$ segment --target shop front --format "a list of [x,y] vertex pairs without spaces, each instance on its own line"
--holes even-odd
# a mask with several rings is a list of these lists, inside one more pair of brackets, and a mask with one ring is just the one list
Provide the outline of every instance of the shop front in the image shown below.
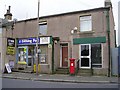
[[[87,71],[87,75],[88,73],[88,72],[92,74],[99,74],[106,75],[107,73],[107,71],[108,67],[106,67],[108,60],[106,41],[106,37],[102,36],[104,37],[97,37],[81,38],[74,38],[73,41],[75,52],[72,53],[74,53],[79,50],[78,55],[79,56],[75,56],[73,57],[78,57],[79,61],[79,65],[78,67],[80,71],[79,72],[81,73]],[[104,50],[105,48],[106,50]]]
[[[24,69],[28,68],[32,68],[33,71],[33,67],[36,63],[36,56],[35,58],[36,52],[36,47],[37,39],[33,37],[29,38],[20,38],[18,39],[17,48],[17,58],[16,60],[18,68],[22,68],[21,67]],[[45,73],[49,72],[49,68],[48,68],[50,65],[49,61],[47,61],[51,59],[48,59],[52,57],[52,56],[51,52],[50,54],[48,53],[52,51],[52,48],[49,48],[50,44],[52,47],[52,37],[39,37],[38,44],[38,64],[40,64],[40,69],[41,73],[43,69],[41,68],[44,68],[44,71],[43,72],[47,72]]]

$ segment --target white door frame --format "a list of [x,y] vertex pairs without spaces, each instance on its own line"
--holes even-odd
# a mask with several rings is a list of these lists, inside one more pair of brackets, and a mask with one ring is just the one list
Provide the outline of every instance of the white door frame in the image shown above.
[[62,67],[62,45],[60,45],[60,67]]
[[[79,68],[81,68],[90,69],[91,67],[91,44],[83,44],[79,45],[79,54],[80,58],[79,56],[80,59],[79,64]],[[89,45],[89,56],[81,56],[81,46],[84,45]],[[89,58],[89,67],[82,67],[81,64],[81,58]]]

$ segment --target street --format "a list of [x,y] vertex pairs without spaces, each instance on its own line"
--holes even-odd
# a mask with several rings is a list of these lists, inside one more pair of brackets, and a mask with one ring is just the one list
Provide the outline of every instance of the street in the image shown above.
[[96,83],[73,83],[59,82],[54,82],[40,81],[25,80],[15,79],[11,79],[3,78],[2,81],[2,88],[118,88],[118,84],[116,83],[100,83],[102,84]]

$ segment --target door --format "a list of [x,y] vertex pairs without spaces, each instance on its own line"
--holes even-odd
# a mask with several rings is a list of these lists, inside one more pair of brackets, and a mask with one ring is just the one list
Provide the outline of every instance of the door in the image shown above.
[[80,65],[79,63],[80,67],[81,68],[89,68],[87,69],[91,68],[91,45],[90,44],[86,44],[84,45],[80,45]]
[[34,56],[35,54],[34,53],[35,49],[34,51],[34,46],[28,46],[28,66],[33,66],[34,62]]
[[28,48],[26,47],[18,47],[18,61],[23,62],[24,60],[27,64],[28,62]]
[[68,45],[62,45],[62,67],[68,67]]

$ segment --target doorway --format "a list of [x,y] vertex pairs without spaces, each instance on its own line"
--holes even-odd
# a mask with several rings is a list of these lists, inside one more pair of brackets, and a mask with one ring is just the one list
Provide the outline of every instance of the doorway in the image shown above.
[[61,67],[68,67],[68,44],[62,44],[61,47]]
[[28,50],[27,49],[29,48],[25,47],[18,47],[18,61],[23,62],[23,61],[28,62],[28,51],[27,53]]
[[36,62],[34,62],[35,57],[34,54],[35,56],[35,51],[34,46],[28,46],[28,66],[34,66],[32,65]]

